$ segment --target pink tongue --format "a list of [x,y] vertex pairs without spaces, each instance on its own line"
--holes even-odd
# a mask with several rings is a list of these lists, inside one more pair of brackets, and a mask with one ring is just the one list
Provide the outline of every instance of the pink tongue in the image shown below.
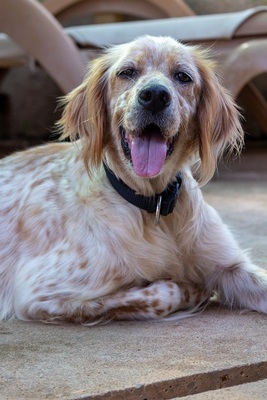
[[167,151],[167,147],[166,140],[158,134],[152,133],[146,135],[134,138],[131,144],[131,153],[134,170],[137,175],[143,177],[152,177],[158,175],[161,171],[165,161]]

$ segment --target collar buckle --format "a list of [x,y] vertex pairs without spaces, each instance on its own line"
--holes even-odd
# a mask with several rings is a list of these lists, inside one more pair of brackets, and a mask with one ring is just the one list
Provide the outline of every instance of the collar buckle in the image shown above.
[[159,195],[157,201],[155,217],[155,224],[157,227],[160,223],[161,209],[162,200],[162,196],[160,195]]
[[159,226],[160,220],[160,216],[166,216],[173,212],[179,193],[181,186],[182,182],[182,178],[181,173],[178,173],[174,182],[171,182],[164,191],[160,193],[153,196],[148,197],[136,194],[136,192],[128,186],[120,179],[116,177],[112,170],[104,163],[103,164],[104,168],[108,179],[115,190],[126,200],[133,205],[150,213],[155,213],[155,224]]

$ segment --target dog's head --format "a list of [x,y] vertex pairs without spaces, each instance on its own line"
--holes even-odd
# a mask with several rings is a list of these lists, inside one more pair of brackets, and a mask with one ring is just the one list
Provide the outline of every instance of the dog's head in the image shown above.
[[64,130],[63,137],[69,136],[73,139],[79,136],[83,144],[84,158],[87,169],[98,166],[104,157],[114,172],[124,180],[135,182],[141,178],[143,182],[157,182],[163,189],[182,167],[199,159],[198,178],[201,184],[207,182],[214,173],[218,157],[227,149],[238,148],[242,140],[242,130],[240,125],[238,112],[233,102],[220,84],[214,70],[212,62],[206,57],[205,52],[195,47],[186,46],[168,37],[156,37],[144,36],[130,43],[113,47],[107,50],[105,54],[91,63],[88,75],[82,84],[66,97],[66,107],[60,122]]

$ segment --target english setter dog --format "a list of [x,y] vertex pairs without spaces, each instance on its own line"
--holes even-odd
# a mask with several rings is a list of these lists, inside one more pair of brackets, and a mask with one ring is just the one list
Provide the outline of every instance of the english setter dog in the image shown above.
[[88,75],[81,85],[64,98],[65,108],[59,124],[62,139],[69,137],[72,142],[53,143],[17,153],[0,160],[0,311],[2,320],[12,317],[24,320],[64,321],[88,324],[100,321],[132,319],[157,319],[173,315],[171,319],[190,315],[203,307],[215,292],[223,305],[267,313],[267,272],[251,263],[215,210],[205,203],[199,187],[208,182],[214,174],[218,158],[226,150],[240,149],[243,138],[238,112],[232,100],[218,81],[212,63],[202,49],[183,45],[171,38],[144,36],[129,43],[112,47],[91,63]]

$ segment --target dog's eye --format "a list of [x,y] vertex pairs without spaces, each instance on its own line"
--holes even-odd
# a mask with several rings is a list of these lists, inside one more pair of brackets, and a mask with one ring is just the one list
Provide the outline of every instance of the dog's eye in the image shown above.
[[135,69],[133,68],[126,68],[122,70],[117,73],[117,76],[124,78],[133,78],[137,73]]
[[181,72],[177,72],[174,74],[174,78],[178,81],[182,82],[183,83],[187,83],[192,82],[192,79],[187,73],[183,72],[179,71]]

